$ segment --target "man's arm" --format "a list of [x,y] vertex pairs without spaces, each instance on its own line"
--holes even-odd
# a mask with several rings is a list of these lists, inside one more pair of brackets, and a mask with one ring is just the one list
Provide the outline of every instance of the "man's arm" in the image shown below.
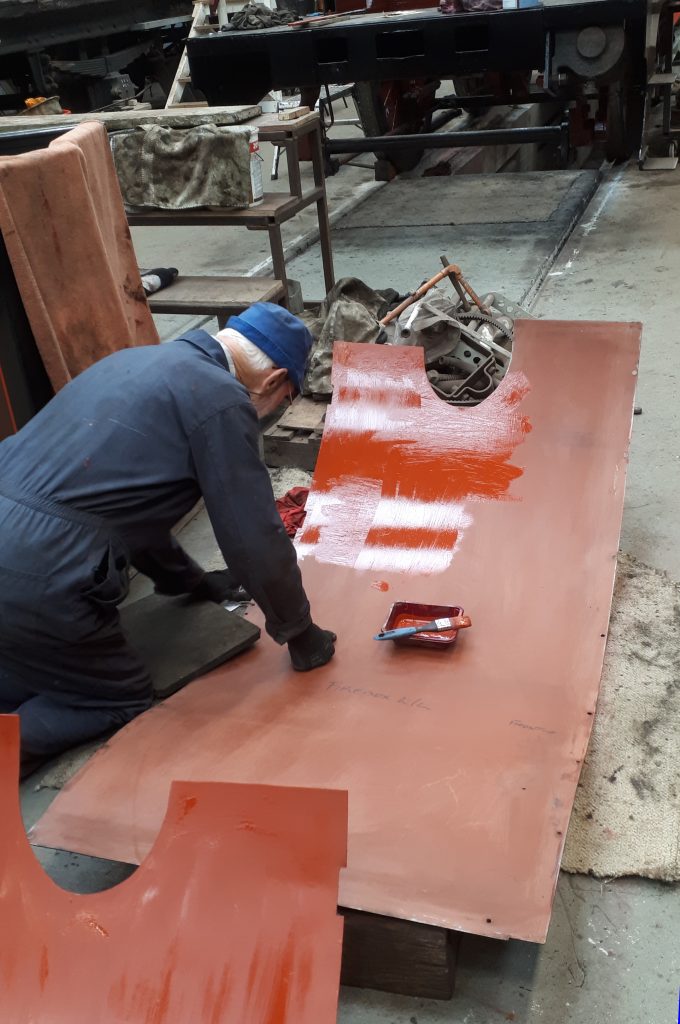
[[205,574],[203,569],[187,553],[169,531],[152,545],[141,551],[133,551],[131,555],[131,563],[133,567],[152,580],[158,593],[169,595],[178,595],[190,593],[200,584]]
[[257,416],[249,402],[243,401],[215,414],[194,430],[189,439],[198,482],[219,546],[229,568],[263,611],[268,632],[281,645],[304,632],[311,624],[309,603],[304,591],[295,551],[278,514],[268,473],[259,455]]

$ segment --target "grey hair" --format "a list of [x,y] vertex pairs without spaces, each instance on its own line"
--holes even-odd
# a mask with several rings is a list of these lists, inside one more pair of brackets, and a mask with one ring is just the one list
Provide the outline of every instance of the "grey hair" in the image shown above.
[[254,344],[237,331],[229,330],[229,342],[233,347],[238,348],[241,356],[250,366],[255,371],[262,371],[275,368],[276,365],[271,358]]

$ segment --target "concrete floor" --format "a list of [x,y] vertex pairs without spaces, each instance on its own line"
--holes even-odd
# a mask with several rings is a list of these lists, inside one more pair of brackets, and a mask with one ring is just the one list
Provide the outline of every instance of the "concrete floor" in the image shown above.
[[[385,190],[375,194],[336,226],[333,236],[336,277],[356,276],[379,288],[392,287],[405,294],[439,271],[441,253],[458,266],[480,294],[494,289],[521,303],[539,284],[596,187],[598,175],[593,170],[519,174],[468,175],[393,181]],[[292,277],[308,282],[308,291],[317,294],[322,288],[317,245],[292,260],[290,271]]]
[[[505,255],[490,254],[488,231],[466,243],[466,260],[485,273],[484,287],[491,287],[511,265],[514,276],[507,286],[535,292],[534,314],[547,317],[643,320],[645,327],[639,389],[643,415],[635,418],[622,546],[626,551],[680,579],[680,463],[674,327],[674,292],[680,269],[680,252],[675,243],[680,221],[680,174],[641,174],[633,167],[615,171],[604,180],[555,263],[556,241],[548,254],[544,228],[535,227],[544,241],[534,249],[535,263],[526,260],[526,227],[493,223],[504,243]],[[634,879],[601,882],[591,878],[561,875],[549,935],[544,947],[463,937],[455,997],[449,1002],[418,1000],[348,989],[342,991],[338,1017],[339,1024],[486,1024],[506,1020],[539,1024],[644,1024],[676,1021],[680,980],[680,900],[677,887]],[[43,850],[39,857],[59,884],[81,891],[111,884],[126,874],[128,868]],[[263,254],[241,249],[241,241],[185,236],[179,249],[183,272],[214,269],[216,260],[234,269]],[[436,268],[441,242],[451,259],[458,259],[458,228],[441,216],[442,238],[432,236],[426,265],[415,272],[407,225],[398,226],[402,246],[392,248],[393,267],[412,285]],[[365,204],[338,232],[338,252],[342,253],[345,238],[360,252],[373,232],[383,196],[377,196]],[[182,535],[194,556],[214,565],[215,545],[203,519],[198,519]],[[22,800],[27,823],[35,819],[54,794],[30,784],[22,786]],[[152,240],[135,232],[141,263],[169,251],[158,230]],[[377,285],[382,253],[378,246],[361,265],[362,277]],[[547,178],[536,186],[536,209],[556,210],[542,191],[554,188]],[[341,172],[335,189],[348,195],[356,184]],[[537,264],[547,277],[535,296]],[[295,263],[302,270],[312,252]],[[471,192],[481,184],[468,179]]]

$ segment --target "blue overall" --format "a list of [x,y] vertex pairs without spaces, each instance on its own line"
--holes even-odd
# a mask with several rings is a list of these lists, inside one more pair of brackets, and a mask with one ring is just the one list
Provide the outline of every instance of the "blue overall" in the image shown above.
[[19,433],[0,443],[0,712],[20,714],[24,765],[125,723],[150,705],[152,690],[148,672],[121,632],[117,605],[125,598],[130,564],[151,578],[163,593],[188,593],[204,574],[171,535],[171,528],[202,496],[225,562],[265,613],[267,632],[280,644],[302,632],[312,621],[294,550],[278,515],[267,471],[259,456],[257,415],[246,391],[230,372],[221,346],[205,331],[193,331],[168,344],[122,350],[93,365],[68,384]]

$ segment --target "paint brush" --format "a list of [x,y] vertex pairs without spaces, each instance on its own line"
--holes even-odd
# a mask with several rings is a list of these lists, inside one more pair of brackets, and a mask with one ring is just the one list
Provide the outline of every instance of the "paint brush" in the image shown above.
[[447,630],[469,628],[472,624],[469,616],[463,615],[452,618],[441,618],[416,626],[398,628],[380,632],[374,636],[374,640],[391,640],[404,638],[425,632],[442,632]]

